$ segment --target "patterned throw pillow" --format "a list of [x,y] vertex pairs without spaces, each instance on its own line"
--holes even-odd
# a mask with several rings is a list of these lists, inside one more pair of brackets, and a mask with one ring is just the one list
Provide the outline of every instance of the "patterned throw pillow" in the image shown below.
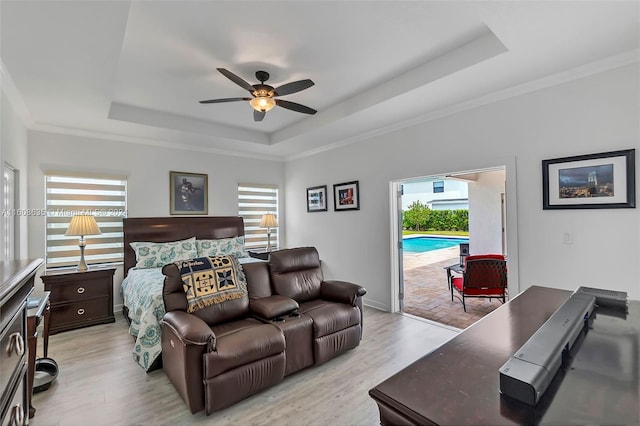
[[179,241],[158,243],[154,242],[134,242],[130,243],[136,255],[136,268],[140,269],[149,268],[156,268],[161,267],[169,263],[191,259],[197,257],[196,239],[193,237],[188,239]]
[[182,282],[188,305],[187,309],[190,313],[219,303],[244,297],[247,293],[246,279],[243,271],[234,256],[227,255],[221,256],[202,257],[175,263],[180,271]]
[[214,256],[226,255],[235,256],[236,258],[249,257],[244,245],[244,236],[237,237],[208,240],[196,240],[196,244],[199,257]]

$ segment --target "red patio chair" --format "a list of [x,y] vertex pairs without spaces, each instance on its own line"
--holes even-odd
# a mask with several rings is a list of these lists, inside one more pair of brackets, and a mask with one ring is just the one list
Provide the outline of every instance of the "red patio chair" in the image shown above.
[[451,299],[453,302],[454,292],[454,288],[459,295],[455,295],[462,302],[464,311],[466,312],[465,298],[469,297],[488,298],[496,298],[501,299],[505,304],[507,289],[507,270],[505,256],[496,254],[486,254],[482,255],[468,255],[465,260],[465,265],[462,277],[455,277],[452,279],[451,294]]

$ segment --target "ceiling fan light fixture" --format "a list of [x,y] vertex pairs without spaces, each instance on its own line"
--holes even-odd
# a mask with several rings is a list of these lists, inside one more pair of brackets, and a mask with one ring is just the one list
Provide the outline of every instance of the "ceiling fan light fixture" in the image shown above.
[[250,100],[250,104],[256,111],[265,112],[271,110],[276,104],[275,100],[270,97],[259,96],[254,98]]

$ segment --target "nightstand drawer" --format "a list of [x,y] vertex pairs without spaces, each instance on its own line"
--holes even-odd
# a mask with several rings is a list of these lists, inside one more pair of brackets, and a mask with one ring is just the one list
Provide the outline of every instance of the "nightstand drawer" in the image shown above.
[[114,322],[114,318],[111,313],[106,298],[98,298],[89,300],[60,304],[50,307],[51,311],[50,322],[50,334],[85,326],[90,325],[108,322]]
[[55,285],[55,291],[52,292],[50,296],[50,301],[52,304],[57,303],[75,301],[79,301],[101,297],[108,296],[108,292],[111,291],[110,283],[103,280],[82,280],[75,282],[63,282]]

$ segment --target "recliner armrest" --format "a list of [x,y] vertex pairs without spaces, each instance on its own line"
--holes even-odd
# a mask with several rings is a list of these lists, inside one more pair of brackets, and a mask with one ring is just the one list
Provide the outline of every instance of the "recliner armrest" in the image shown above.
[[215,350],[216,346],[216,337],[212,330],[203,320],[196,316],[183,311],[171,311],[166,313],[163,318],[163,323],[172,329],[175,335],[186,345],[206,346],[206,352],[211,352]]
[[254,299],[250,300],[249,306],[250,310],[260,318],[269,320],[291,312],[299,308],[298,302],[288,297],[280,295],[272,295],[272,296]]
[[321,293],[320,295],[322,299],[344,303],[354,306],[356,306],[356,300],[366,294],[366,289],[363,287],[356,284],[344,281],[332,280],[328,281],[322,281],[320,289]]

